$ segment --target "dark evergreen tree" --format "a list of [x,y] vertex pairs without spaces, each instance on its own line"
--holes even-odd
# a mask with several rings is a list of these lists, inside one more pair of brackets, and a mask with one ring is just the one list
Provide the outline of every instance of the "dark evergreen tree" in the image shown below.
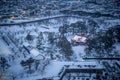
[[28,66],[29,71],[31,71],[31,67],[34,62],[34,59],[32,58],[30,58],[25,61],[22,60],[20,64],[24,67],[27,66]]
[[37,70],[40,63],[39,60],[35,60],[35,70]]
[[93,20],[91,19],[89,19],[87,23],[88,23],[88,25],[87,29],[90,34],[95,34],[97,28],[99,28],[98,24]]
[[54,37],[54,33],[50,32],[48,35],[48,40],[50,44],[53,44],[55,39]]
[[42,43],[43,39],[43,33],[41,31],[39,35],[38,34],[37,43],[37,48],[40,50],[42,50],[43,46],[42,48],[43,41]]
[[28,33],[26,37],[27,40],[32,41],[33,40],[33,36]]
[[61,53],[63,53],[64,54],[66,58],[70,59],[70,55],[71,57],[73,52],[72,50],[70,42],[68,41],[64,35],[62,35],[59,39],[57,46],[61,49]]
[[67,33],[67,28],[70,26],[66,24],[62,25],[64,26],[59,27],[59,31],[62,35],[63,34]]
[[1,67],[4,72],[6,68],[7,70],[7,68],[11,66],[9,65],[7,60],[3,57],[0,57],[0,69]]
[[26,66],[26,62],[23,60],[20,62],[21,66],[25,67]]
[[107,53],[108,54],[112,51],[112,47],[114,43],[112,35],[109,34],[105,32],[101,32],[101,33],[96,34],[96,36],[92,37],[94,38],[89,39],[87,44],[88,46],[86,53],[87,52],[95,51],[97,54],[101,55]]
[[33,61],[34,63],[34,59],[32,58],[28,58],[30,59],[26,60],[26,64],[29,68],[29,71],[31,71],[31,68]]

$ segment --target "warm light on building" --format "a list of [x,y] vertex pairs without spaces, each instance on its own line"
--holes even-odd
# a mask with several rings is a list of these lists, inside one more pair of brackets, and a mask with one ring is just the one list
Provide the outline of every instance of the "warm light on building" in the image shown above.
[[16,16],[12,16],[9,18],[13,20],[15,17]]

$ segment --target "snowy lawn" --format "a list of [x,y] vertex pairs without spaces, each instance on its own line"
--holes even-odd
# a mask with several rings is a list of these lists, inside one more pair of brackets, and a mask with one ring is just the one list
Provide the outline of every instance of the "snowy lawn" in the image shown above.
[[73,50],[76,55],[76,60],[79,61],[83,61],[82,57],[85,55],[84,48],[85,50],[85,46],[83,45],[78,45],[80,46],[76,46],[72,47]]
[[5,42],[1,39],[0,40],[0,55],[3,56],[9,56],[7,55],[12,54],[11,51]]

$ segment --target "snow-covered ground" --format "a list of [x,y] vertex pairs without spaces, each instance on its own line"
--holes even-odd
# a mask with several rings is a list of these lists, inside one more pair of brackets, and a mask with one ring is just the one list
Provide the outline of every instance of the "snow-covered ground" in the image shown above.
[[85,51],[84,53],[85,46],[83,45],[79,46],[77,46],[73,47],[73,50],[76,55],[76,60],[79,61],[83,61],[82,57],[85,56]]
[[118,43],[116,43],[115,46],[116,50],[120,51],[120,44]]
[[12,55],[12,53],[8,46],[2,39],[1,37],[0,39],[0,56],[4,56],[9,57],[7,56]]
[[[63,25],[64,24],[63,22],[56,19],[49,20],[47,24],[42,23],[38,25],[38,24],[34,23],[36,24],[17,25],[1,27],[0,30],[1,33],[4,33],[3,37],[5,35],[7,35],[9,39],[12,35],[13,36],[10,40],[10,42],[12,38],[12,43],[10,43],[11,50],[12,49],[17,45],[16,49],[23,49],[21,48],[24,44],[24,46],[29,48],[30,54],[24,53],[24,50],[22,50],[22,52],[16,50],[12,50],[18,53],[15,55],[17,56],[11,57],[9,57],[10,60],[14,60],[13,61],[9,61],[11,66],[8,70],[9,74],[10,74],[15,76],[22,75],[26,78],[20,78],[20,76],[18,78],[18,79],[23,80],[33,80],[33,78],[32,77],[34,76],[34,79],[37,78],[36,79],[48,77],[52,77],[57,76],[63,66],[67,64],[73,64],[70,62],[65,62],[62,60],[64,62],[60,62],[59,59],[55,58],[57,59],[54,61],[50,61],[50,63],[45,69],[44,73],[39,75],[37,71],[36,74],[31,74],[33,76],[31,77],[27,74],[23,74],[24,72],[24,68],[20,65],[21,60],[25,60],[29,58],[30,57],[32,57],[38,60],[40,59],[41,60],[46,58],[49,57],[48,53],[46,52],[40,51],[37,49],[36,48],[37,42],[37,37],[39,37],[39,33],[42,32],[43,34],[43,44],[45,47],[44,49],[46,50],[48,46],[48,49],[50,45],[49,44],[47,41],[48,40],[47,37],[46,33],[53,32],[57,34],[59,31],[58,32],[59,27]],[[75,46],[72,48],[75,54],[74,54],[77,58],[76,57],[76,61],[82,61],[82,59],[80,55],[84,55],[84,46]],[[0,43],[1,43],[0,48],[0,49],[4,51],[0,53],[2,54],[0,55],[5,54],[10,54],[10,56],[11,56],[10,50],[8,50],[7,46],[4,41],[3,42],[1,38]],[[82,19],[73,18],[68,18],[67,20],[67,24],[75,23],[76,22],[80,20],[81,21]],[[34,37],[33,41],[27,41],[26,39],[26,35],[27,37],[28,33]],[[53,48],[53,52],[55,53],[51,53],[53,54],[61,56],[61,54],[59,52],[59,48],[58,51],[56,47],[56,49],[54,49],[54,46],[52,46]],[[70,39],[71,35],[69,35],[66,37]],[[54,52],[54,50],[57,50],[57,51]],[[16,69],[14,72],[15,67]],[[14,46],[12,45],[15,44]],[[4,45],[4,50],[3,48]],[[54,71],[56,72],[51,72]],[[36,77],[35,76],[34,75],[36,75]]]
[[[99,65],[99,63],[95,61],[90,61],[92,62],[87,61],[87,62],[82,59],[86,54],[85,51],[86,45],[80,45],[74,46],[71,44],[73,52],[73,56],[74,56],[71,62],[67,61],[66,61],[65,57],[61,54],[58,47],[56,47],[56,44],[52,44],[52,46],[48,41],[48,34],[53,33],[54,33],[54,36],[59,35],[59,27],[64,26],[62,25],[67,24],[69,25],[78,21],[85,22],[86,26],[87,24],[87,19],[77,18],[73,18],[69,17],[71,18],[66,18],[54,19],[48,20],[44,22],[45,21],[38,23],[40,22],[31,23],[23,25],[4,26],[1,27],[0,30],[1,35],[6,37],[6,36],[11,39],[11,40],[7,42],[11,42],[9,48],[7,45],[2,39],[1,37],[0,40],[0,55],[1,55],[9,56],[8,60],[11,59],[11,61],[9,61],[11,66],[10,67],[8,70],[8,75],[14,74],[12,75],[17,76],[17,80],[32,80],[44,78],[53,77],[57,77],[62,68],[66,65],[70,65],[72,69],[73,68],[77,68],[73,65],[92,65]],[[45,68],[43,72],[40,71],[42,70],[35,71],[35,73],[31,74],[27,73],[26,69],[20,64],[21,60],[26,60],[31,57],[37,60],[40,60],[39,68],[42,69],[41,66],[45,63],[44,60],[48,58],[50,58],[50,63],[43,68]],[[114,19],[113,24],[111,20],[103,20],[102,22],[102,18],[100,19],[94,19],[96,18],[92,19],[99,24],[98,25],[101,27],[97,29],[100,30],[106,29],[112,26],[119,24],[120,20],[115,20]],[[43,37],[41,43],[42,41],[41,47],[44,49],[39,50],[36,48],[37,44],[38,37],[41,37],[41,35],[38,35],[42,32]],[[67,34],[66,32],[65,36],[70,43],[71,43],[71,39],[75,34],[69,33]],[[34,40],[27,40],[26,38],[28,34],[32,35],[33,39]],[[120,50],[119,44],[115,44],[116,48],[116,50]],[[15,53],[14,58],[8,55],[14,54]],[[34,63],[32,66],[32,69],[35,70],[33,67],[34,67]],[[100,68],[104,68],[101,66],[97,67]],[[13,52],[10,51],[12,50]],[[56,40],[57,42],[57,39]],[[26,47],[23,47],[24,46]]]
[[84,69],[89,69],[89,67],[84,66],[87,65],[93,65],[97,66],[93,68],[96,69],[103,69],[103,66],[102,65],[98,65],[97,61],[86,61],[72,62],[73,61],[69,62],[66,62],[62,61],[64,62],[58,61],[51,61],[51,63],[46,67],[45,72],[41,75],[36,76],[27,78],[19,79],[17,80],[31,80],[35,79],[48,78],[56,77],[60,76],[58,75],[61,71],[62,68],[66,66],[64,65],[68,65],[71,66],[67,69],[75,69],[80,68],[76,66],[80,65],[82,65],[80,66]]

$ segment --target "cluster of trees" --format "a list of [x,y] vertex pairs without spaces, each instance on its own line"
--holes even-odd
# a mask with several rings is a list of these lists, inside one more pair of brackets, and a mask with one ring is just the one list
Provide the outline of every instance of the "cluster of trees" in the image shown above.
[[120,32],[120,26],[118,25],[119,26],[115,26],[104,32],[101,32],[101,31],[96,34],[95,35],[94,37],[88,40],[87,46],[88,46],[85,51],[87,52],[85,53],[90,53],[95,51],[97,53],[101,56],[103,54],[107,54],[111,53],[114,48],[113,46],[116,42],[120,42],[120,34],[119,36]]
[[112,36],[115,42],[120,42],[120,34],[119,36],[120,32],[120,25],[115,25],[117,26],[114,26],[107,31],[108,34]]
[[37,48],[40,50],[44,49],[43,48],[42,43],[43,45],[43,34],[44,33],[40,32],[38,37],[37,40]]
[[73,53],[72,48],[70,43],[66,38],[64,35],[61,35],[57,44],[57,45],[60,49],[60,52],[65,55],[65,57],[69,60],[70,60]]
[[59,27],[59,31],[62,35],[63,34],[67,33],[67,28],[68,30],[69,25],[65,24],[63,26]]
[[29,32],[26,37],[26,38],[28,41],[32,41],[33,40],[33,36],[32,35],[31,36]]
[[32,58],[30,58],[24,61],[23,59],[20,63],[23,67],[28,67],[29,70],[28,70],[31,74],[32,69],[31,71],[32,64],[33,64],[35,60]]
[[87,21],[87,25],[86,22],[78,21],[75,23],[73,23],[69,25],[65,24],[59,28],[59,32],[62,34],[69,33],[69,32],[74,34],[77,33],[86,33],[95,34],[96,33],[96,29],[100,27],[98,25],[94,20],[90,19],[88,20]]
[[[48,42],[49,46],[50,44],[53,45],[54,45],[57,39],[57,37],[56,39],[57,35],[56,37],[54,32],[49,32],[46,34],[44,35],[47,37],[44,37],[42,32],[41,31],[37,39],[37,47],[39,50],[43,50],[44,48],[44,46],[42,46],[46,43],[44,42]],[[46,38],[46,39],[45,40],[45,38]]]
[[41,71],[39,72],[43,73],[45,68],[50,62],[50,60],[48,59],[40,60],[34,59],[31,57],[26,60],[22,60],[20,63],[22,67],[23,66],[26,71],[31,74],[32,73],[35,71]]
[[[108,35],[101,35],[101,34],[100,32],[97,36],[90,39],[88,41],[87,46],[88,44],[87,53],[88,53],[92,51],[96,51],[95,52],[101,55],[105,53],[110,53],[112,50],[113,40],[112,42],[112,37]],[[104,33],[103,32],[103,34],[104,34]]]
[[48,41],[50,44],[54,44],[56,38],[55,37],[55,33],[50,32],[48,35]]
[[[65,34],[60,33],[62,34],[58,35],[53,32],[48,32],[46,35],[47,41],[48,43],[46,43],[50,46],[48,47],[44,47],[44,42],[47,42],[45,41],[43,41],[44,37],[43,39],[43,33],[41,32],[38,37],[37,46],[37,47],[39,50],[43,50],[47,52],[48,54],[49,55],[50,55],[53,60],[55,57],[53,59],[53,54],[55,53],[57,48],[61,49],[60,50],[60,54],[61,52],[62,54],[65,58],[70,60],[70,56],[71,57],[73,52],[72,49],[70,42],[68,41],[64,35]],[[54,48],[53,50],[53,46],[54,44]],[[51,47],[52,45],[52,49]]]
[[11,66],[9,65],[7,60],[3,57],[0,57],[0,68],[3,72]]
[[75,23],[73,23],[70,25],[65,24],[59,28],[59,32],[62,34],[69,33],[69,32],[74,34],[75,33],[86,32],[87,30],[85,23],[79,21]]
[[[70,42],[68,41],[64,35],[64,34],[69,33],[69,32],[74,34],[77,33],[82,33],[82,32],[87,34],[88,33],[92,35],[94,35],[96,33],[96,29],[100,27],[98,25],[95,21],[91,19],[86,22],[79,21],[75,23],[69,24],[71,25],[65,24],[59,28],[59,32],[60,36],[59,34],[56,38],[55,33],[49,32],[47,35],[47,37],[49,44],[56,45],[56,48],[57,46],[60,50],[60,53],[64,54],[65,57],[69,59],[70,59],[70,55],[71,57],[73,52],[72,50]],[[42,32],[41,32],[38,37],[37,46],[37,47],[39,50],[43,50],[44,48],[43,44],[44,45],[43,37],[44,39],[43,34]],[[53,50],[50,54],[54,53],[54,52]]]

